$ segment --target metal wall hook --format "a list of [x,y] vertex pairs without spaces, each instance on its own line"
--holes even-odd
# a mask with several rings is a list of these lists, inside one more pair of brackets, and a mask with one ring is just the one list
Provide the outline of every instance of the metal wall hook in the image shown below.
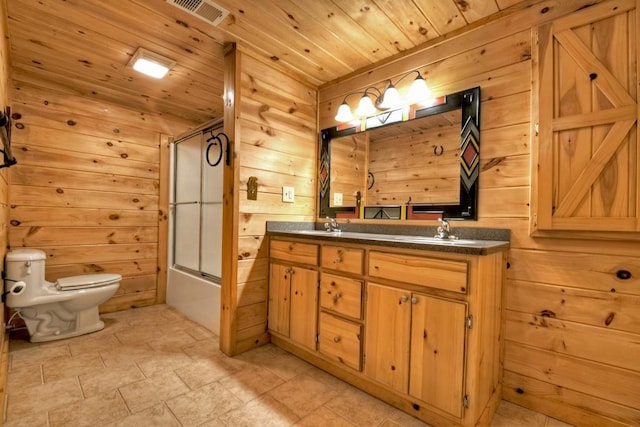
[[[213,167],[217,166],[220,162],[222,160],[223,152],[226,152],[225,162],[228,167],[230,164],[230,144],[228,136],[223,132],[214,135],[212,130],[210,133],[211,135],[206,141],[208,145],[206,150],[205,157],[208,164]],[[211,162],[210,157],[210,151],[212,147],[219,147],[219,152],[215,161],[216,162]],[[224,146],[223,143],[223,138],[224,140]]]

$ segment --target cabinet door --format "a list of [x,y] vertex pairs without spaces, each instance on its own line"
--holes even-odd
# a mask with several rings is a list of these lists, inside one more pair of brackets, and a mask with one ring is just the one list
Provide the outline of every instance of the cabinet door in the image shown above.
[[291,280],[291,297],[290,320],[290,338],[300,344],[313,350],[316,350],[317,318],[318,296],[318,273],[317,271],[296,267],[292,267]]
[[398,391],[404,393],[408,391],[410,329],[411,312],[410,293],[404,290],[371,283],[367,287],[366,313],[365,354],[365,374],[369,377]]
[[462,414],[464,358],[466,327],[465,323],[466,313],[466,304],[459,302],[436,298],[420,294],[414,294],[412,299],[411,334],[411,342],[409,394],[459,418]]
[[539,132],[534,148],[532,230],[640,231],[638,154],[639,146],[637,89],[638,85],[637,37],[635,1],[611,2],[596,5],[541,26],[538,30],[538,91],[537,108]]
[[285,336],[289,337],[290,311],[290,288],[292,267],[276,263],[271,263],[270,268],[269,293],[268,304],[268,329]]

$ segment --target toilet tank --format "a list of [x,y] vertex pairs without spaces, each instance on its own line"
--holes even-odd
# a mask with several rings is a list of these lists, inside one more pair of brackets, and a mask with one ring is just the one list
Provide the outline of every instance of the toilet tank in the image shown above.
[[26,285],[25,290],[19,295],[7,294],[7,306],[12,307],[19,306],[22,299],[31,299],[31,295],[38,295],[37,289],[45,284],[45,265],[46,253],[38,249],[25,248],[10,251],[5,258],[5,271],[6,275],[5,284],[5,290],[9,290],[16,281],[24,281]]

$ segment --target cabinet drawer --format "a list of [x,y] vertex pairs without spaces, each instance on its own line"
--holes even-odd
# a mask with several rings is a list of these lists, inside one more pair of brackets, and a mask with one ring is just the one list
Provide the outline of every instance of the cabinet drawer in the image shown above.
[[399,254],[376,252],[372,251],[369,255],[369,276],[383,278],[462,293],[467,293],[467,263],[463,261],[453,261]]
[[287,260],[295,262],[316,265],[318,261],[318,245],[298,242],[275,240],[270,240],[270,257],[274,258]]
[[343,277],[335,275],[323,273],[321,277],[320,302],[321,307],[341,314],[347,316],[359,319],[361,318],[361,309],[362,281]]
[[319,340],[319,352],[340,363],[353,369],[361,371],[361,325],[338,318],[327,313],[320,313]]
[[349,248],[337,246],[323,246],[321,250],[321,265],[323,268],[327,268],[339,271],[357,274],[362,274],[363,268],[363,263],[364,251],[360,249]]

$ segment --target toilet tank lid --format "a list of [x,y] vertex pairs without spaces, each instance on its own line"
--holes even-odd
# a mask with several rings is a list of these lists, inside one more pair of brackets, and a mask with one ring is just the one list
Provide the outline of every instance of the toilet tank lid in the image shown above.
[[94,274],[75,276],[60,278],[56,280],[56,287],[61,290],[63,289],[80,288],[87,288],[105,285],[118,282],[123,278],[120,274],[100,273],[102,274]]
[[23,248],[21,249],[16,249],[9,252],[6,256],[6,261],[27,261],[46,260],[46,253],[42,250],[30,248]]

